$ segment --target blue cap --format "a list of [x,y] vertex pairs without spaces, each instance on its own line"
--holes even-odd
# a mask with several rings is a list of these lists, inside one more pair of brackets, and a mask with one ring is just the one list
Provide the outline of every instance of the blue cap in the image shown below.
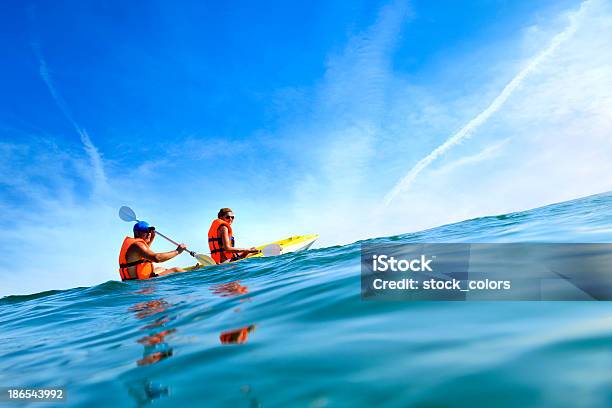
[[147,222],[144,221],[140,221],[136,223],[133,228],[134,233],[139,232],[147,232],[155,229],[155,228],[150,226]]

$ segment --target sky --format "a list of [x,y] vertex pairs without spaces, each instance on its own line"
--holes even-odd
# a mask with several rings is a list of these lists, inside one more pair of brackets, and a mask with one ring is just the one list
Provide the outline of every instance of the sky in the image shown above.
[[[140,218],[198,252],[207,252],[206,234],[220,207],[231,207],[236,213],[234,228],[239,246],[258,245],[296,234],[320,233],[320,246],[344,244],[367,238],[400,234],[485,215],[507,213],[612,190],[612,52],[612,3],[601,0],[569,0],[371,1],[349,0],[296,2],[117,1],[9,1],[0,16],[0,246],[0,296],[93,285],[118,279],[117,256],[123,237],[131,234],[131,225],[117,218],[118,207],[129,204]],[[167,263],[186,267],[193,262],[186,254]],[[175,248],[157,238],[153,249],[163,251]]]

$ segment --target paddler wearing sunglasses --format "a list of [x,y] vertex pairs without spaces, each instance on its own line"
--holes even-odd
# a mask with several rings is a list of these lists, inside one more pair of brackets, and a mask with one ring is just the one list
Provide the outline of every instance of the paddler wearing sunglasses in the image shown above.
[[253,247],[248,249],[235,247],[235,241],[231,225],[235,218],[233,211],[229,208],[221,208],[218,213],[218,218],[213,221],[208,233],[208,242],[212,257],[217,264],[234,261],[245,257],[250,254],[255,254],[261,252]]

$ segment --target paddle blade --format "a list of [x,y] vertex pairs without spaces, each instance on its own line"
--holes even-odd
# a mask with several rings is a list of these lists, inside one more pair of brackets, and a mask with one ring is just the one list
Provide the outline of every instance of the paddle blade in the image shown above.
[[282,254],[282,249],[281,245],[277,244],[269,244],[262,249],[262,252],[264,257],[275,256]]
[[136,216],[134,212],[131,208],[126,206],[122,206],[119,210],[119,216],[123,221],[130,222],[137,221]]
[[199,265],[204,266],[209,266],[216,265],[216,262],[209,256],[201,254],[195,254],[195,257],[198,262]]

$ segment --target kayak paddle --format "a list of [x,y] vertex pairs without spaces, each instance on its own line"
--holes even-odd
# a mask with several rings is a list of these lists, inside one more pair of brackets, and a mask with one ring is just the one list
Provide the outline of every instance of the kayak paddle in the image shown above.
[[[266,246],[262,248],[261,253],[263,257],[267,257],[281,255],[282,253],[282,249],[281,245],[272,243],[274,244],[272,244],[266,245]],[[254,256],[258,254],[250,254],[245,257],[245,258],[249,258]]]
[[[119,210],[119,216],[123,221],[130,222],[139,222],[134,211],[130,207],[122,206]],[[210,257],[206,255],[202,254],[195,253],[194,251],[187,250],[188,253],[197,260],[200,265],[205,266],[212,265],[216,265],[216,262]],[[178,243],[166,236],[157,230],[155,230],[156,234],[160,236],[178,247]]]
[[269,244],[262,249],[263,256],[265,257],[276,256],[281,254],[282,253],[282,249],[281,245],[277,244]]

